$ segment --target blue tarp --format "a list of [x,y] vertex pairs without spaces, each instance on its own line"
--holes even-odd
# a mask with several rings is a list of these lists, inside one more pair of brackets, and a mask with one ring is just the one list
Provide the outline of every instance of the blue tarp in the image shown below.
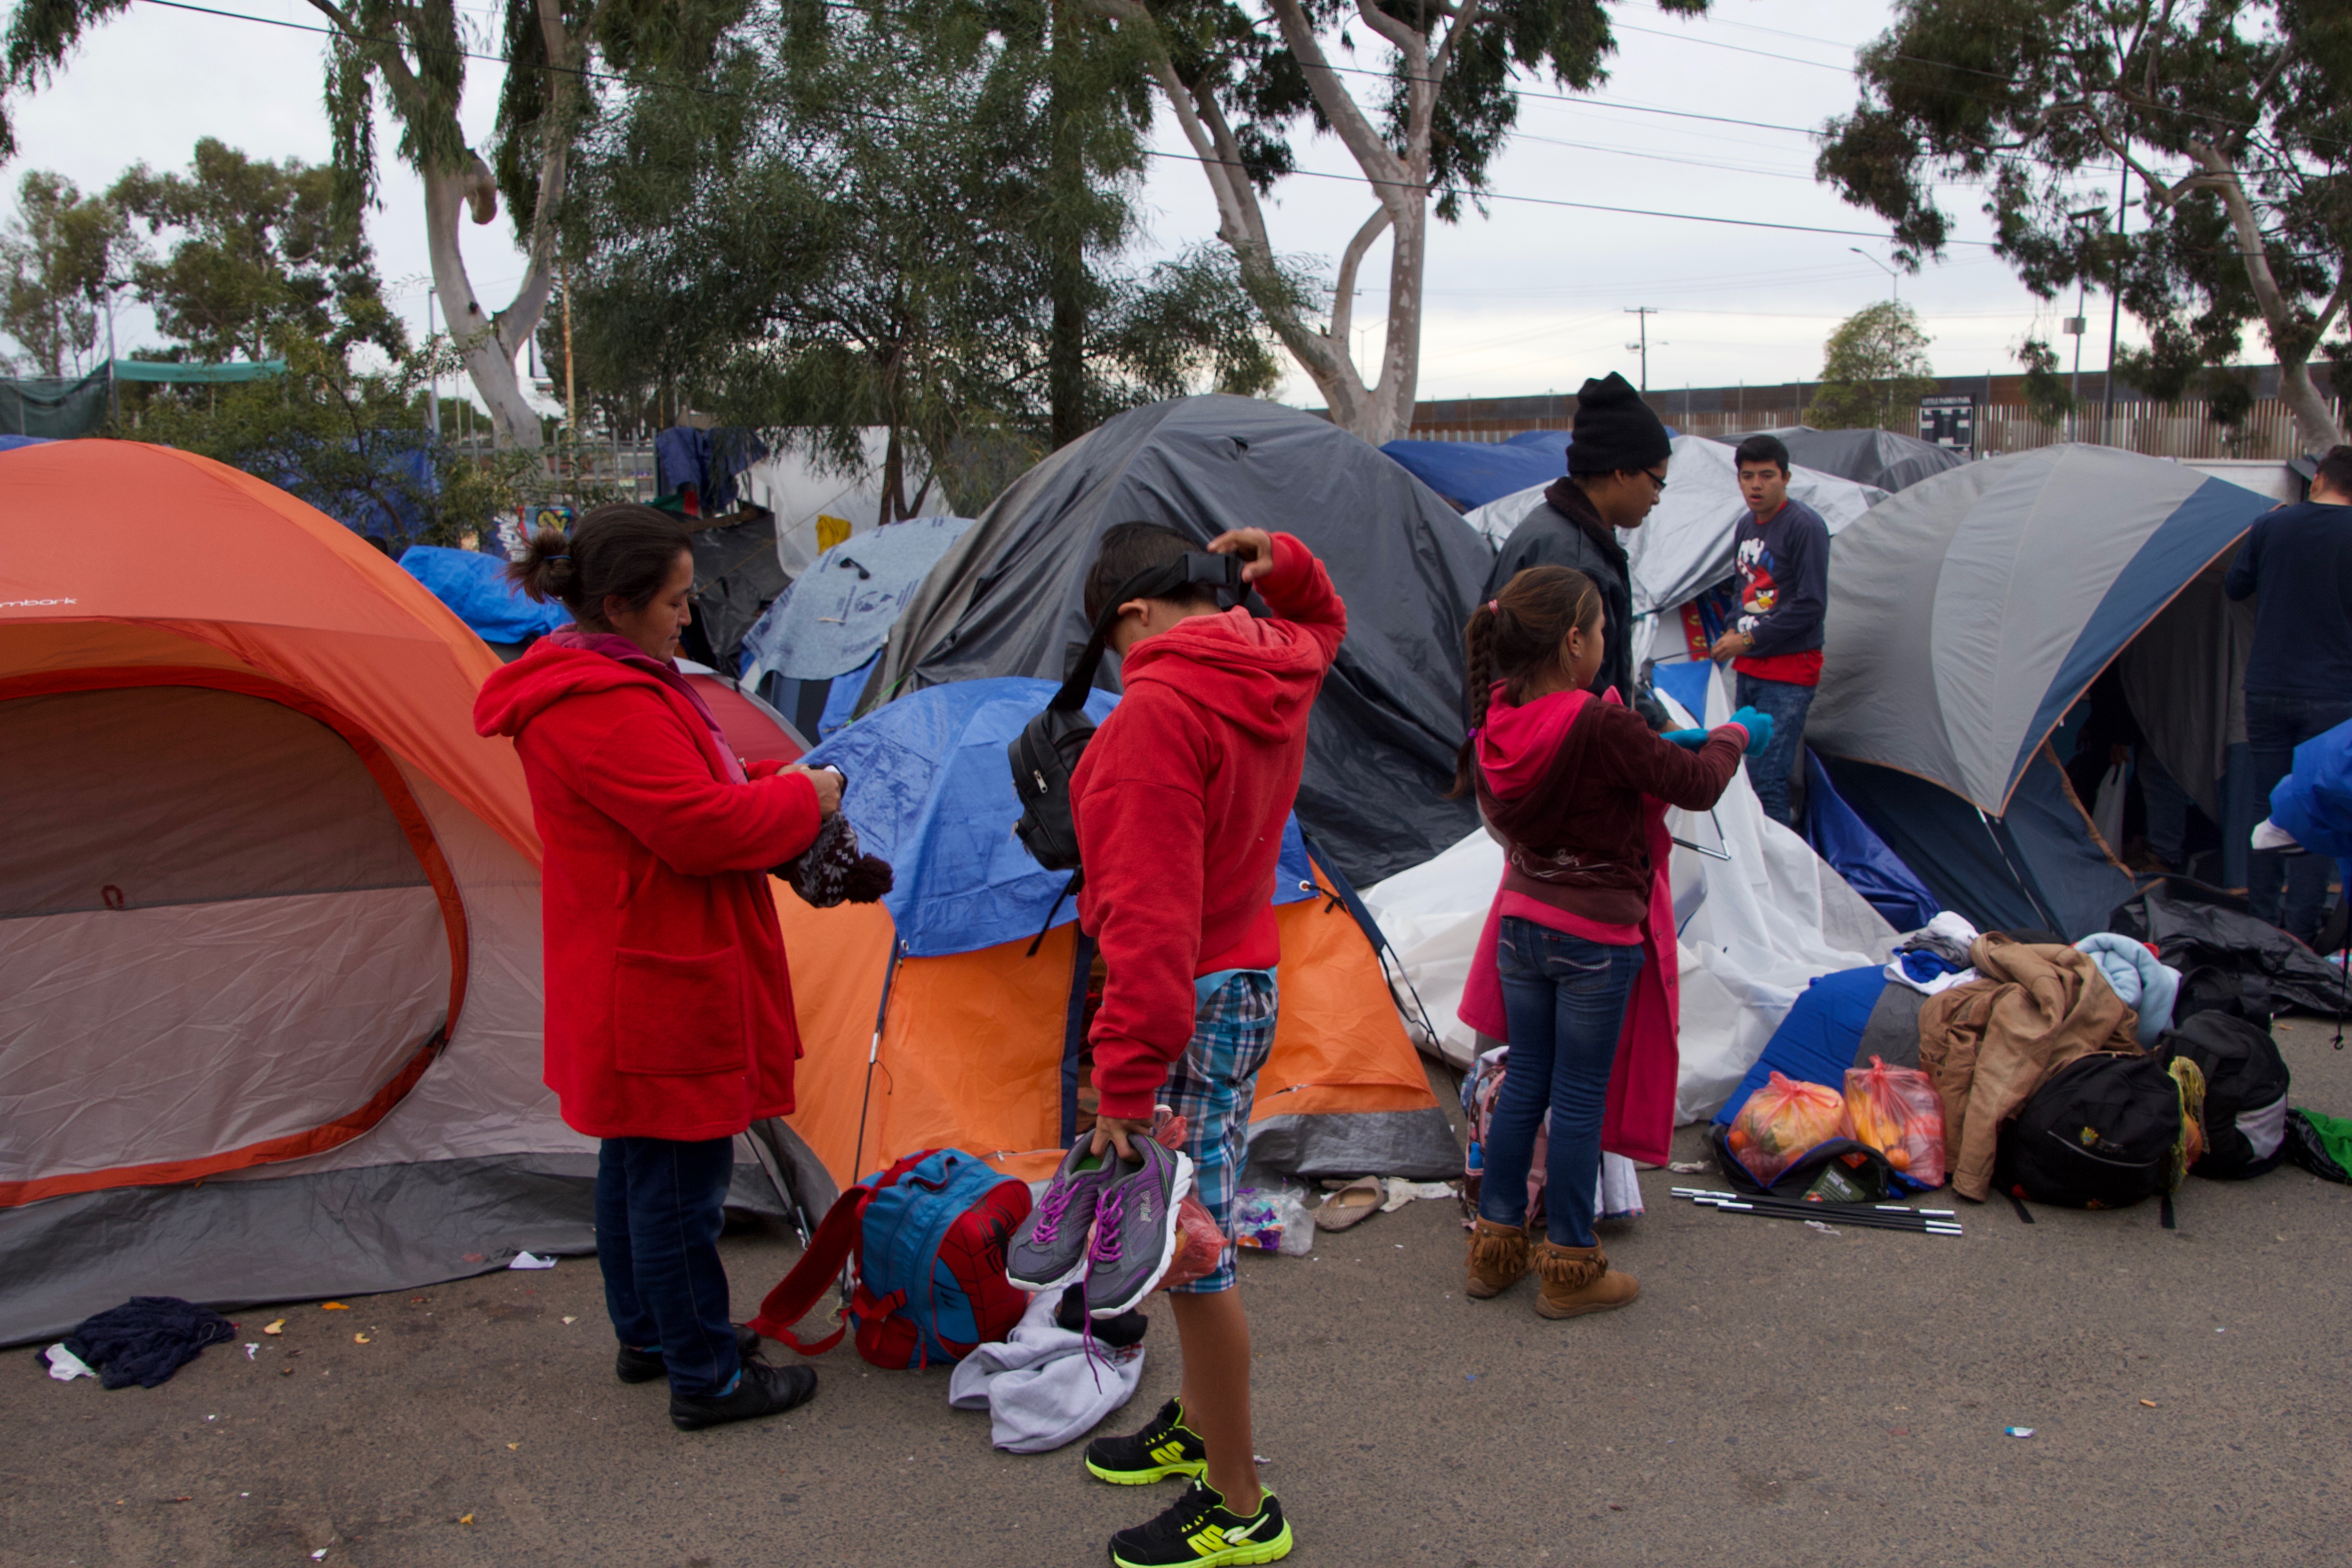
[[1538,451],[1512,444],[1394,440],[1380,449],[1459,510],[1466,511],[1494,500],[1553,481],[1566,471],[1560,462]]
[[1806,837],[1817,854],[1832,867],[1900,933],[1923,928],[1942,908],[1927,888],[1840,796],[1817,756],[1806,750]]
[[2295,747],[2292,772],[2272,792],[2268,814],[2273,823],[2309,851],[2339,858],[2352,858],[2352,724],[2347,722]]
[[854,720],[857,704],[879,656],[877,652],[857,668],[843,675],[833,678],[827,684],[828,689],[815,726],[819,740],[827,738]]
[[[1013,834],[1020,809],[1006,759],[1006,746],[1057,690],[1051,681],[1008,676],[925,688],[877,709],[808,753],[807,765],[836,765],[848,780],[843,805],[865,850],[892,863],[895,885],[885,901],[910,955],[936,957],[1036,936],[1069,877],[1040,868]],[[1276,902],[1297,901],[1311,876],[1295,819],[1286,827]],[[1116,695],[1096,689],[1086,710],[1098,723],[1117,703]],[[1075,919],[1074,902],[1064,901],[1055,922]]]
[[541,605],[530,600],[503,576],[507,563],[499,557],[448,548],[416,545],[402,553],[398,564],[431,591],[487,642],[520,643],[571,624],[572,615],[560,605]]
[[1658,663],[1652,667],[1651,674],[1654,687],[1670,698],[1693,717],[1694,722],[1703,724],[1705,721],[1706,698],[1714,667],[1710,661],[1693,660]]
[[0,453],[35,445],[47,444],[49,437],[12,435],[0,435]]
[[1861,1037],[1887,983],[1883,967],[1867,966],[1818,976],[1801,993],[1760,1056],[1713,1119],[1717,1125],[1730,1125],[1755,1090],[1764,1086],[1774,1070],[1793,1080],[1829,1086],[1843,1092],[1846,1069],[1853,1065]]
[[936,517],[911,519],[872,529],[824,551],[763,615],[744,637],[740,679],[754,689],[771,670],[790,680],[830,679],[867,664],[882,647],[903,607],[934,565],[973,524],[969,518]]
[[1507,439],[1506,445],[1516,447],[1525,447],[1547,454],[1555,465],[1555,473],[1564,473],[1567,448],[1572,444],[1572,432],[1566,429],[1540,429],[1518,432]]

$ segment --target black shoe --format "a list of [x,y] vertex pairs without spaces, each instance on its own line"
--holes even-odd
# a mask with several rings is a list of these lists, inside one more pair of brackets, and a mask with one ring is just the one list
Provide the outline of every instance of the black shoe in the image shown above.
[[757,1362],[746,1362],[734,1390],[723,1395],[688,1396],[671,1393],[670,1418],[679,1429],[691,1431],[713,1426],[784,1413],[814,1398],[818,1384],[814,1369],[800,1364],[779,1368]]
[[1111,1561],[1120,1568],[1214,1568],[1218,1565],[1266,1563],[1287,1556],[1293,1545],[1292,1532],[1272,1491],[1263,1491],[1259,1511],[1247,1519],[1228,1510],[1216,1490],[1196,1480],[1169,1510],[1144,1525],[1114,1534],[1109,1546]]
[[[641,1384],[667,1376],[666,1363],[658,1351],[641,1350],[624,1345],[617,1351],[615,1364],[615,1376],[624,1384]],[[734,1328],[740,1361],[747,1365],[759,1359],[761,1354],[759,1336],[747,1325],[736,1324]]]
[[1097,1438],[1088,1444],[1085,1456],[1087,1470],[1097,1478],[1118,1485],[1147,1485],[1175,1475],[1195,1479],[1206,1473],[1205,1450],[1202,1440],[1183,1423],[1180,1400],[1170,1399],[1144,1429],[1131,1436]]

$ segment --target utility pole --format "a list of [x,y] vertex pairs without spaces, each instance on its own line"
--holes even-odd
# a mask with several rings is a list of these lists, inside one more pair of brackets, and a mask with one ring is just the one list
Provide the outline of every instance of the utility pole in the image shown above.
[[565,404],[568,437],[576,443],[579,430],[576,416],[572,313],[568,282],[568,262],[559,256],[560,283],[562,290],[565,368]]
[[1857,247],[1850,247],[1849,250],[1869,261],[1890,276],[1890,300],[1899,301],[1899,271]]
[[[428,384],[428,412],[431,432],[436,440],[439,439],[440,428],[437,397],[437,369],[432,375]],[[427,292],[428,323],[428,336],[427,348],[430,353],[430,340],[436,331],[435,323],[436,288],[428,284]]]
[[1647,390],[1647,362],[1646,317],[1651,314],[1661,313],[1658,308],[1645,307],[1627,308],[1623,312],[1636,315],[1639,321],[1640,335],[1638,342],[1626,344],[1626,349],[1640,353],[1640,391],[1645,395]]

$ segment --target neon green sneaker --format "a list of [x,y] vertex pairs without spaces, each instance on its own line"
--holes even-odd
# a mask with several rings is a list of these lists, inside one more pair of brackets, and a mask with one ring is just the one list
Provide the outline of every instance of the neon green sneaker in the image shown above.
[[1147,1485],[1172,1477],[1201,1478],[1206,1471],[1204,1442],[1183,1423],[1180,1400],[1171,1398],[1144,1429],[1131,1436],[1094,1439],[1086,1449],[1087,1468],[1097,1479],[1118,1485]]
[[1195,1481],[1171,1508],[1143,1526],[1116,1533],[1110,1542],[1110,1557],[1119,1568],[1213,1568],[1216,1565],[1267,1563],[1287,1556],[1293,1546],[1293,1535],[1274,1493],[1264,1490],[1259,1510],[1253,1517],[1240,1517],[1226,1508],[1220,1494],[1202,1481]]

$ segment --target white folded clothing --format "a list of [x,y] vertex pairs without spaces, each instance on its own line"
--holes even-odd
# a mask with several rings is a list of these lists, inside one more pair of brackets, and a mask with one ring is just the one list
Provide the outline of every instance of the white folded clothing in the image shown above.
[[1132,1396],[1141,1378],[1144,1345],[1114,1348],[1097,1342],[1090,1355],[1081,1334],[1059,1328],[1053,1320],[1060,1291],[1039,1293],[1005,1342],[980,1344],[953,1369],[949,1385],[949,1403],[957,1409],[987,1409],[992,1416],[992,1446],[1013,1453],[1044,1453],[1086,1436]]

